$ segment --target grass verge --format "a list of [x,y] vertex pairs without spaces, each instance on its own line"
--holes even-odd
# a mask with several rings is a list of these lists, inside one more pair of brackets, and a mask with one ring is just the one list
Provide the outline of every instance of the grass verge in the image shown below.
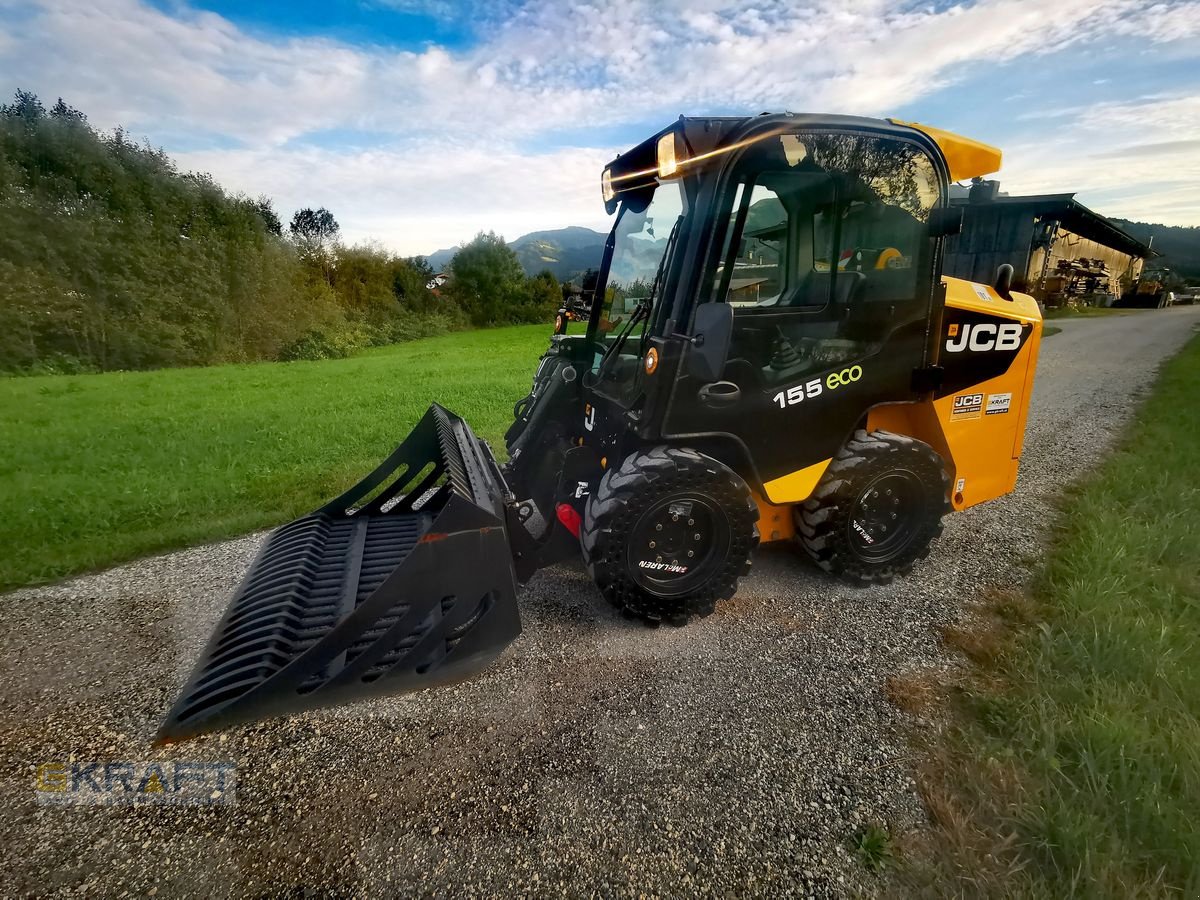
[[931,845],[909,846],[908,888],[949,896],[1001,896],[1200,897],[1200,637],[1200,443],[1200,340],[1198,336],[1164,368],[1159,382],[1120,445],[1100,469],[1066,496],[1053,546],[1031,596],[998,592],[979,621],[945,635],[976,664],[972,679],[950,689],[951,726],[937,742],[921,775],[922,789],[935,826]]
[[499,444],[514,404],[528,390],[536,360],[548,344],[548,326],[533,325],[456,334],[372,350],[355,358],[314,362],[270,363],[140,372],[0,379],[0,432],[5,450],[0,462],[0,589],[47,581],[156,552],[240,534],[283,522],[319,505],[367,473],[404,437],[434,399],[465,417],[480,436]]
[[922,773],[922,791],[936,826],[931,844],[908,847],[907,888],[944,895],[1037,896],[1200,896],[1200,526],[1200,403],[1200,337],[1165,366],[1158,384],[1113,455],[1065,499],[1055,541],[1032,596],[994,594],[988,612],[969,628],[947,632],[947,641],[962,649],[978,668],[969,682],[952,690],[952,725],[935,747]]

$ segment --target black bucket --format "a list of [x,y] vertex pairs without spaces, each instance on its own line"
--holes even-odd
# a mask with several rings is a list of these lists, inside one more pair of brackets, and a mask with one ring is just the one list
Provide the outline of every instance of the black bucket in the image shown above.
[[489,448],[459,417],[435,404],[387,460],[356,486],[318,510],[272,532],[244,578],[175,706],[160,727],[157,741],[172,742],[232,725],[372,697],[418,690],[467,678],[487,666],[520,632],[512,558],[504,520],[508,490]]

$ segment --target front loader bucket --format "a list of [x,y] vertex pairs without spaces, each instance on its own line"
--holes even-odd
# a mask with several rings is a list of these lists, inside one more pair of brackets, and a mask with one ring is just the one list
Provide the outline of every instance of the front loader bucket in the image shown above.
[[158,742],[170,742],[232,725],[375,696],[413,691],[466,678],[488,665],[520,632],[512,560],[506,533],[504,507],[507,490],[491,452],[459,417],[435,404],[387,460],[356,486],[318,510],[272,532],[245,576],[181,695],[159,730]]

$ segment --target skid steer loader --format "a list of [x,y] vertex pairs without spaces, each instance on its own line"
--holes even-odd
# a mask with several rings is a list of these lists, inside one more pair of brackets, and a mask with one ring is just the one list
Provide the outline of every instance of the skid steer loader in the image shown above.
[[159,735],[164,742],[289,712],[461,680],[486,667],[520,632],[516,587],[545,565],[579,555],[604,596],[627,614],[652,623],[682,624],[733,595],[760,541],[792,541],[827,572],[857,583],[885,583],[910,571],[940,533],[943,515],[998,497],[1014,488],[1041,333],[1041,315],[1032,297],[1011,291],[1012,268],[1002,266],[988,284],[941,276],[942,238],[960,230],[962,213],[947,202],[948,183],[998,170],[999,150],[937,129],[890,120],[766,113],[752,118],[684,118],[614,160],[601,174],[602,200],[613,217],[584,335],[554,334],[507,432],[505,466],[457,415],[434,403],[408,438],[365,480],[318,510],[273,532],[250,568]]

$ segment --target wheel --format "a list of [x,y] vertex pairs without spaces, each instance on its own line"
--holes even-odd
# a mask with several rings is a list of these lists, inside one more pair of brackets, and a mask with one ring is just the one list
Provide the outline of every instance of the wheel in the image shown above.
[[758,543],[758,509],[745,482],[724,464],[690,449],[657,447],[633,454],[604,475],[595,493],[589,498],[580,535],[583,557],[590,574],[606,598],[623,612],[651,624],[684,624],[691,617],[711,614],[717,601],[734,596],[738,578],[749,571],[751,553]]
[[891,432],[858,430],[833,460],[811,498],[794,508],[798,542],[822,569],[859,584],[887,584],[897,575],[909,574],[915,562],[928,556],[931,542],[942,533],[942,517],[949,509],[950,480],[940,456],[928,444]]

